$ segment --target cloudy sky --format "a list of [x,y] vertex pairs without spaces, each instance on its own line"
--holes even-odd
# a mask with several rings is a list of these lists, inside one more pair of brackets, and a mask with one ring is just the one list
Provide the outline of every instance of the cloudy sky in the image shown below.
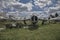
[[0,12],[11,12],[20,11],[18,12],[27,11],[41,11],[49,13],[53,13],[59,11],[60,11],[60,0],[0,0]]

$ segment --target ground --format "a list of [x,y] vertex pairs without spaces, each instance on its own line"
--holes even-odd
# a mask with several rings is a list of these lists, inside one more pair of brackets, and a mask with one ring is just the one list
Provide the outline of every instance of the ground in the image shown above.
[[[21,28],[17,28],[7,29],[0,31],[0,40],[60,40],[60,23],[52,24],[41,25],[41,23],[37,24],[40,26],[38,28],[33,30],[31,29]],[[2,26],[2,25],[1,24],[1,26]]]

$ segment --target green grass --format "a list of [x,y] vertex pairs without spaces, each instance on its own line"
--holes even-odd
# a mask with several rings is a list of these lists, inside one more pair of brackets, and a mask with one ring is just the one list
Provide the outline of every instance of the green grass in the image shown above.
[[40,25],[41,23],[39,25],[39,26],[40,27],[35,30],[31,30],[22,28],[22,29],[19,28],[7,29],[0,32],[0,40],[60,40],[60,24],[59,23],[55,24],[51,24],[43,25],[44,26]]

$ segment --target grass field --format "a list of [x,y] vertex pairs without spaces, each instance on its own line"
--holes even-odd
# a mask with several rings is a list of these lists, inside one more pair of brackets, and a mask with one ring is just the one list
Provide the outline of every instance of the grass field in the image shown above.
[[56,23],[58,24],[53,24],[41,25],[39,23],[39,28],[33,30],[21,28],[20,30],[20,28],[16,28],[8,29],[0,31],[0,40],[60,40],[60,23]]

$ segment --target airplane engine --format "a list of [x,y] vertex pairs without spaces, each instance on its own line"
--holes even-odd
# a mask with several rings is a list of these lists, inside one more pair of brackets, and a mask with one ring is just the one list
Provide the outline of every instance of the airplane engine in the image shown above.
[[32,24],[36,24],[38,21],[38,17],[34,15],[31,17],[31,20]]

